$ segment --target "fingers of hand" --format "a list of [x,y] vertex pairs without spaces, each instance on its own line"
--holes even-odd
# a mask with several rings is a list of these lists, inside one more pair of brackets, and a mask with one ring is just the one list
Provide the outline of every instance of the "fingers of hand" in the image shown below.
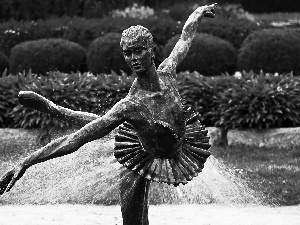
[[5,191],[5,192],[9,192],[10,190],[14,185],[18,179],[14,177],[8,185]]
[[204,12],[204,16],[207,17],[214,18],[215,16],[215,8],[217,5],[216,3],[208,6],[207,7]]
[[22,173],[21,171],[23,170],[19,169],[14,175],[7,187],[6,190],[6,192],[11,191],[9,190],[13,187],[17,180],[19,180],[22,175],[21,173]]
[[9,190],[13,187],[17,180],[19,180],[25,172],[26,170],[23,166],[19,166],[8,172],[0,179],[0,195],[1,195],[6,192],[11,191]]
[[7,191],[7,188],[8,186],[11,182],[14,176],[13,172],[11,171],[8,172],[8,173],[3,176],[0,180],[0,195],[1,195]]
[[215,3],[208,6],[208,7],[212,9],[215,9],[217,7],[217,3]]

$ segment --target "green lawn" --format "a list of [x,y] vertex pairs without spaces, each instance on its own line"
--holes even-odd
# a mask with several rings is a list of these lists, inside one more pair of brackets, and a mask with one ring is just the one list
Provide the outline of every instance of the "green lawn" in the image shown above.
[[217,158],[222,158],[226,164],[244,177],[250,180],[250,186],[254,189],[261,190],[265,195],[275,199],[277,204],[282,205],[293,205],[300,204],[300,158],[299,149],[260,148],[254,147],[240,146],[238,147],[229,147],[227,148],[213,147],[212,151]]
[[[100,173],[106,174],[110,171],[113,182],[119,179],[115,175],[117,172],[113,164],[109,165],[112,158],[108,158],[107,154],[112,155],[112,146],[100,147],[106,140],[110,140],[112,136],[98,143],[91,149],[83,149],[68,156],[62,157],[50,162],[44,163],[37,167],[31,168],[26,172],[27,176],[19,181],[21,185],[28,185],[28,190],[41,191],[42,200],[34,199],[38,197],[26,192],[24,194],[22,188],[15,188],[16,196],[20,195],[33,199],[27,202],[39,203],[43,203],[48,195],[43,196],[43,188],[50,187],[48,191],[52,191],[51,186],[54,181],[63,190],[70,188],[74,196],[57,198],[57,202],[64,202],[83,203],[92,202],[96,204],[116,204],[118,197],[118,187],[111,188],[109,183],[105,184],[99,185]],[[213,146],[211,151],[216,159],[222,161],[230,172],[240,177],[245,178],[252,189],[260,191],[268,199],[275,199],[275,203],[279,205],[295,205],[300,204],[300,147],[292,149],[266,148],[239,146],[223,148]],[[37,148],[29,145],[30,143],[16,141],[12,144],[7,143],[8,149],[0,149],[0,176],[11,166]],[[171,189],[167,186],[160,186],[154,185],[150,199],[152,203],[157,204],[168,202],[176,190]],[[8,202],[14,197],[14,193],[10,193],[2,202]],[[74,188],[80,193],[84,190],[85,195],[80,196],[73,190]],[[196,185],[205,186],[205,184],[195,182]],[[217,181],[207,185],[217,184],[221,183]],[[215,169],[207,164],[207,169]],[[87,188],[85,183],[92,183]],[[85,182],[81,181],[83,178],[90,182]],[[222,179],[222,177],[216,177],[216,179]],[[68,183],[74,183],[73,186]],[[198,191],[197,187],[194,191]],[[100,195],[97,193],[104,193]]]

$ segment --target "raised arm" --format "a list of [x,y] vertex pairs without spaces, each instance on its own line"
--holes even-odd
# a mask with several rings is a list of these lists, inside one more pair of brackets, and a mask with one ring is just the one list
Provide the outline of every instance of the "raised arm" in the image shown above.
[[96,119],[100,118],[100,116],[92,113],[77,111],[71,110],[54,104],[54,103],[40,95],[34,92],[30,91],[21,91],[18,96],[19,100],[19,102],[23,105],[27,107],[29,107],[48,114],[52,117],[55,117],[59,119],[65,120],[71,123],[78,125],[83,126]]
[[212,18],[216,15],[214,10],[217,5],[216,3],[211,5],[207,6],[198,7],[189,17],[186,22],[184,26],[179,40],[176,44],[171,53],[169,57],[164,60],[158,68],[158,70],[160,70],[164,72],[168,72],[172,74],[176,74],[176,69],[179,64],[186,56],[192,44],[193,40],[195,36],[198,25],[198,21],[199,21],[204,17],[208,17]]
[[86,143],[100,138],[106,135],[129,118],[130,113],[132,109],[132,103],[130,103],[124,99],[119,102],[110,110],[103,116],[93,121],[86,125],[76,132],[66,136],[57,139],[52,141],[48,144],[35,152],[26,158],[16,167],[10,171],[5,174],[0,180],[0,195],[10,190],[17,180],[21,178],[27,168],[35,164],[51,159],[69,154],[74,152]]

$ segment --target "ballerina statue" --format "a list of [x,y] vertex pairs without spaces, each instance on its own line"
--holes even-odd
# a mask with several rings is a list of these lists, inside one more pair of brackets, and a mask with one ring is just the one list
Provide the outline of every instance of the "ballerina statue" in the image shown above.
[[24,159],[16,166],[5,174],[0,181],[0,195],[10,190],[30,166],[58,157],[73,153],[86,143],[103,137],[118,127],[118,132],[115,138],[114,157],[126,168],[121,172],[120,193],[122,217],[124,225],[148,225],[148,198],[150,181],[161,182],[174,185],[185,184],[201,172],[207,159],[210,155],[207,132],[199,121],[199,114],[186,109],[176,86],[176,67],[185,57],[193,41],[199,21],[204,17],[214,17],[216,4],[199,7],[190,15],[185,24],[180,38],[169,57],[162,62],[156,70],[154,60],[153,38],[149,30],[139,25],[131,27],[123,31],[120,44],[125,60],[136,76],[127,96],[118,102],[102,117],[95,114],[70,110],[57,105],[36,93],[28,91],[19,92],[19,100],[21,104],[49,114],[50,116],[60,118],[83,126],[78,131],[52,141]]

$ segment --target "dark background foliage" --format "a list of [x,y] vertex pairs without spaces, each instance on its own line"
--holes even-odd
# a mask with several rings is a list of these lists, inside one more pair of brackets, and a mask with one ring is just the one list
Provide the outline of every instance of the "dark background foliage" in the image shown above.
[[[240,51],[239,58],[240,69],[270,72],[278,72],[283,73],[279,77],[286,80],[285,86],[278,81],[278,77],[247,73],[240,79],[226,75],[215,77],[204,77],[195,72],[179,80],[181,91],[189,104],[201,112],[204,123],[213,126],[222,126],[228,128],[241,127],[259,127],[296,126],[298,122],[297,117],[298,104],[296,98],[290,97],[298,94],[298,78],[284,75],[292,66],[295,76],[298,72],[297,57],[289,58],[298,54],[298,34],[282,29],[270,32],[260,31],[261,39],[265,41],[264,45],[258,44],[257,51],[252,47],[246,48],[258,31],[270,25],[256,23],[243,18],[239,18],[236,13],[223,7],[218,9],[219,17],[212,20],[203,20],[198,28],[199,32],[212,35],[205,39],[205,45],[199,47],[194,53],[195,57],[187,61],[193,62],[182,70],[197,70],[204,74],[215,75],[225,72],[234,72],[236,63],[232,63],[228,66],[227,61],[234,62],[236,57],[233,52],[243,46]],[[168,0],[164,1],[132,0],[121,1],[77,0],[50,0],[46,1],[28,0],[1,0],[0,21],[8,21],[0,24],[0,49],[10,60],[14,59],[11,49],[22,42],[43,39],[61,38],[77,43],[87,50],[95,40],[113,39],[104,36],[111,33],[120,38],[120,33],[129,26],[139,24],[148,28],[153,35],[156,49],[156,64],[158,65],[169,53],[162,54],[164,47],[169,40],[181,33],[184,21],[191,11],[195,1]],[[15,127],[41,127],[51,124],[55,126],[64,126],[61,122],[54,121],[28,109],[15,105],[16,97],[19,90],[33,90],[51,99],[58,104],[75,109],[87,104],[85,111],[92,111],[95,104],[101,102],[102,109],[108,109],[112,102],[119,100],[127,91],[127,85],[121,95],[118,91],[119,79],[113,72],[113,79],[105,75],[94,76],[88,73],[77,73],[65,74],[58,72],[48,72],[46,76],[38,76],[30,73],[16,74],[7,76],[8,72],[4,72],[4,76],[1,80],[0,86],[2,90],[0,106],[2,127],[10,124]],[[155,8],[156,15],[146,19],[126,18],[114,18],[107,16],[111,9],[123,9],[135,2]],[[118,71],[114,66],[123,64],[118,62],[111,64],[100,58],[95,57],[94,61],[104,65],[105,70],[90,71],[95,73],[110,72],[111,68]],[[246,4],[250,7],[254,3],[263,9],[264,1],[223,0],[218,3],[236,3]],[[87,90],[103,90],[103,95],[93,94],[89,95]],[[267,4],[268,10],[275,10],[280,1],[274,1],[272,6]],[[270,111],[260,111],[264,104],[270,104]],[[102,47],[98,47],[103,52],[110,52],[114,51],[105,44],[106,50]],[[251,53],[251,66],[244,67],[248,58]],[[202,5],[213,2],[204,0],[196,3]],[[243,102],[238,109],[232,102]],[[113,96],[117,98],[108,102],[106,96]],[[55,69],[64,70],[55,66],[42,72]],[[118,86],[112,86],[104,82],[113,82]],[[202,58],[206,63],[201,64],[197,58]],[[95,99],[90,103],[86,103],[88,98]],[[2,56],[3,62],[5,66],[6,56]],[[193,65],[203,65],[198,68],[194,69]],[[200,52],[204,52],[204,57],[199,57]],[[280,115],[279,111],[285,113],[286,117]],[[169,13],[164,12],[165,7],[169,9]],[[29,58],[35,58],[31,51]],[[287,0],[286,5],[290,4],[291,0]],[[114,45],[118,45],[117,37]],[[220,49],[224,51],[215,54]],[[268,118],[262,121],[261,117]],[[254,36],[249,35],[255,31]],[[257,60],[260,64],[255,66]],[[125,78],[124,73],[120,79]],[[291,102],[286,105],[284,101]],[[221,65],[226,65],[224,70]],[[53,64],[59,64],[59,60]],[[293,82],[295,86],[288,84]],[[78,102],[74,103],[74,97]],[[20,69],[13,72],[23,71]],[[105,53],[108,59],[109,54]],[[70,84],[65,83],[66,79]]]
[[296,0],[271,0],[273,1],[267,0],[241,0],[240,2],[247,11],[252,12],[260,13],[265,12],[263,13],[270,12],[295,12],[300,11],[300,1]]
[[45,38],[55,38],[60,37],[77,43],[86,48],[88,48],[92,41],[99,37],[111,32],[121,33],[125,29],[133,25],[139,24],[148,28],[152,34],[155,42],[160,48],[173,36],[180,33],[183,27],[175,21],[169,18],[161,18],[151,17],[146,19],[124,18],[113,18],[107,17],[102,19],[69,18],[52,19],[44,21],[28,22],[19,22],[13,21],[0,24],[0,48],[6,55],[10,55],[10,49],[17,44],[29,40],[35,40]]
[[244,42],[239,52],[238,61],[239,69],[248,71],[253,70],[257,72],[261,71],[274,73],[276,72],[280,73],[289,72],[293,71],[295,75],[300,75],[300,65],[299,61],[300,57],[300,31],[292,29],[265,29],[260,31],[255,32],[248,36]]
[[[7,21],[11,19],[18,20],[29,21],[34,20],[55,18],[65,16],[73,17],[100,18],[106,16],[112,9],[123,9],[136,3],[157,9],[166,8],[171,8],[171,15],[177,20],[186,19],[190,8],[186,5],[190,6],[196,3],[200,5],[211,4],[209,3],[217,2],[220,4],[241,4],[247,11],[254,12],[291,12],[300,11],[300,2],[297,0],[284,0],[286,1],[276,0],[272,1],[268,0],[200,0],[197,1],[193,0],[115,0],[46,0],[42,1],[36,0],[0,0],[0,21]],[[180,4],[184,4],[184,7],[175,6]]]
[[[193,2],[188,0],[163,0],[165,1],[157,0],[46,0],[42,1],[36,0],[0,0],[1,9],[0,10],[0,21],[7,21],[11,19],[18,20],[18,21],[22,20],[29,21],[33,20],[54,18],[58,17],[67,16],[73,17],[100,18],[106,16],[111,10],[116,9],[122,9],[128,6],[132,6],[135,2],[136,3],[147,6],[160,8],[172,5],[177,3],[184,2],[184,3]],[[206,0],[201,0],[196,2],[199,4],[211,2]]]
[[[187,105],[201,114],[201,119],[206,126],[218,126],[226,129],[239,128],[257,128],[292,127],[300,125],[299,113],[300,109],[300,79],[289,74],[278,75],[259,73],[244,73],[241,78],[225,75],[214,77],[204,77],[197,73],[185,73],[178,74],[178,89],[186,101]],[[134,78],[124,75],[120,76],[114,73],[107,75],[102,74],[97,76],[86,73],[67,74],[56,72],[52,72],[45,76],[38,76],[32,73],[5,76],[0,79],[0,90],[1,94],[0,109],[0,127],[20,127],[27,128],[40,127],[44,128],[51,127],[65,127],[71,125],[45,114],[18,104],[17,95],[20,90],[30,90],[42,95],[57,104],[71,109],[90,112],[101,115],[111,108],[115,103],[126,96]]]
[[273,74],[266,74],[262,73],[258,74],[252,72],[248,73],[244,72],[242,78],[237,78],[232,76],[226,75],[215,77],[204,77],[196,73],[189,74],[185,73],[180,75],[179,84],[180,91],[186,100],[188,104],[201,114],[203,123],[209,126],[213,126],[224,127],[225,129],[240,128],[257,128],[292,127],[300,125],[299,115],[300,105],[300,100],[298,97],[300,93],[299,77],[294,77],[290,74],[285,74],[277,76]]
[[23,42],[23,43],[17,45],[12,49],[10,57],[10,70],[13,74],[24,71],[32,70],[32,72],[40,74],[44,74],[49,71],[58,71],[71,73],[72,72],[81,71],[81,72],[85,71],[86,54],[86,50],[78,44],[67,40],[61,39],[39,39],[41,40]]
[[90,46],[88,52],[87,61],[88,71],[94,74],[104,73],[108,73],[112,70],[116,72],[120,72],[120,70],[130,73],[130,70],[125,61],[122,51],[120,47],[121,33],[107,33],[107,34],[94,40]]
[[6,69],[8,69],[8,60],[6,56],[3,52],[0,51],[0,78],[2,74]]

